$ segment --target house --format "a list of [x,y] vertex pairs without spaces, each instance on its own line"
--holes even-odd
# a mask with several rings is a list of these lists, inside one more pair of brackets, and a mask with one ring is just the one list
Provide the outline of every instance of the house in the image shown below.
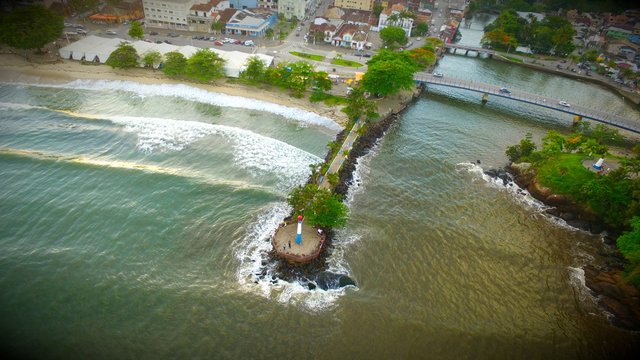
[[258,6],[258,0],[229,0],[230,2],[230,6],[231,8],[240,9],[248,9],[257,8]]
[[364,49],[368,38],[369,30],[368,25],[344,24],[337,32],[332,39],[332,45],[340,47],[345,47],[353,49],[360,50]]
[[257,7],[262,8],[270,9],[272,10],[276,10],[277,12],[278,6],[278,1],[276,0],[258,0],[257,3]]
[[189,28],[190,31],[205,32],[212,32],[212,25],[220,19],[220,12],[230,7],[229,0],[211,0],[205,4],[195,4],[191,6],[188,18]]
[[414,22],[413,18],[403,16],[406,11],[404,5],[398,3],[391,6],[383,10],[380,14],[377,29],[376,27],[377,31],[381,31],[383,29],[388,26],[396,26],[401,28],[406,32],[407,37],[411,37],[411,31]]
[[621,28],[623,27],[617,27],[611,26],[607,29],[606,33],[606,37],[619,40],[622,39],[626,39],[629,35],[633,34],[633,32],[627,29]]
[[[333,38],[337,31],[343,24],[343,20],[339,19],[330,19],[323,17],[316,17],[309,28],[309,32],[312,40],[315,44],[316,39],[321,37],[325,43],[331,43]],[[321,34],[323,35],[316,35]]]

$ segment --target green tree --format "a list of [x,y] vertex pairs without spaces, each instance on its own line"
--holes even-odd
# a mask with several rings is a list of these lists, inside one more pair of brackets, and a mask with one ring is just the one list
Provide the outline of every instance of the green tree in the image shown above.
[[395,26],[390,26],[383,28],[380,32],[380,37],[384,46],[390,49],[394,49],[403,46],[407,43],[407,37],[405,32],[402,28]]
[[361,86],[356,86],[347,96],[347,105],[341,110],[346,113],[349,119],[353,121],[359,118],[363,115],[365,115],[367,119],[373,119],[378,117],[380,115],[376,112],[377,106],[373,101],[367,100],[365,96],[365,92]]
[[318,186],[312,183],[312,184],[301,185],[296,187],[292,189],[288,196],[287,201],[293,209],[294,214],[300,214],[310,205],[316,194],[318,190]]
[[143,56],[143,63],[145,67],[156,68],[161,64],[162,60],[162,55],[157,51],[148,51],[150,52],[146,52]]
[[421,22],[419,23],[418,23],[412,33],[415,36],[423,36],[427,34],[428,32],[428,24],[425,22]]
[[373,14],[375,18],[379,18],[379,17],[381,13],[384,9],[384,7],[383,5],[379,3],[375,3],[373,6]]
[[162,70],[165,75],[172,77],[180,76],[185,74],[187,65],[187,60],[184,55],[176,51],[165,54],[165,61]]
[[397,93],[404,89],[411,89],[414,85],[413,74],[417,71],[417,67],[406,53],[394,54],[388,51],[381,51],[368,62],[368,70],[363,77],[361,84],[366,91],[379,96],[384,96]]
[[36,5],[35,6],[23,7],[18,8],[8,13],[3,13],[0,19],[0,42],[19,49],[39,49],[61,36],[64,28],[63,18],[42,6]]
[[217,22],[212,23],[211,28],[212,31],[217,34],[220,34],[222,30],[226,27],[226,23],[219,21],[215,21]]
[[312,86],[316,89],[323,91],[327,91],[331,89],[332,87],[332,83],[328,76],[329,75],[325,72],[320,71],[318,72],[314,72],[312,75]]
[[247,64],[245,70],[240,73],[240,78],[251,81],[255,82],[264,80],[266,73],[266,63],[257,56],[253,56],[248,59]]
[[520,140],[519,144],[507,147],[506,154],[510,161],[513,162],[527,161],[529,156],[536,150],[536,146],[532,139],[532,133],[527,133],[524,138]]
[[640,217],[636,216],[630,221],[631,229],[619,237],[616,242],[617,246],[621,254],[631,263],[627,267],[627,279],[637,287],[640,287]]
[[273,39],[274,34],[274,30],[271,28],[269,28],[265,30],[265,37],[269,39]]
[[489,46],[495,49],[510,51],[511,48],[515,49],[517,46],[517,39],[512,35],[508,33],[501,29],[495,29],[485,33],[480,41],[483,46]]
[[140,23],[136,20],[135,20],[131,22],[129,32],[128,30],[128,35],[132,38],[136,39],[140,39],[144,38],[144,32],[142,27]]
[[188,59],[185,71],[185,74],[188,78],[202,82],[211,82],[211,81],[222,77],[225,75],[224,70],[224,65],[225,61],[216,53],[208,49],[200,49]]
[[136,50],[132,45],[122,42],[117,49],[112,52],[105,63],[113,68],[127,69],[137,67],[139,63],[139,57]]
[[339,196],[326,189],[322,189],[317,191],[310,205],[305,209],[304,214],[307,221],[312,225],[327,228],[331,228],[340,227],[346,224],[348,213],[348,208],[341,200]]

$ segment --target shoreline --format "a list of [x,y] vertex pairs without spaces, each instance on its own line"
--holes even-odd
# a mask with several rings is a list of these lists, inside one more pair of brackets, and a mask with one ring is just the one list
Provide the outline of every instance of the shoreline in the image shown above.
[[227,78],[223,78],[214,84],[206,84],[176,80],[165,76],[161,71],[141,68],[124,70],[114,69],[106,65],[86,65],[76,61],[68,60],[63,60],[53,63],[41,64],[29,62],[17,54],[0,54],[0,81],[9,83],[48,84],[62,84],[78,80],[129,81],[148,85],[179,84],[189,86],[210,92],[256,100],[305,111],[330,119],[343,128],[347,122],[347,117],[338,106],[328,106],[321,102],[312,104],[307,98],[295,98],[280,90],[263,88],[234,83]]

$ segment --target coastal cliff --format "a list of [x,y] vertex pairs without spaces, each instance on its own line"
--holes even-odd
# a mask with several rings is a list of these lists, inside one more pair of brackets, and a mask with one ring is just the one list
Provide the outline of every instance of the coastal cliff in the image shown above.
[[[595,296],[599,305],[608,313],[614,315],[609,318],[614,325],[635,331],[640,330],[640,291],[625,281],[623,275],[624,260],[617,250],[605,255],[606,265],[600,268],[591,265],[584,268],[585,285]],[[530,163],[512,163],[507,168],[507,172],[513,177],[513,181],[521,188],[526,190],[535,198],[551,208],[546,210],[547,214],[561,218],[570,226],[596,234],[604,234],[603,238],[606,244],[614,246],[617,235],[605,226],[602,221],[589,209],[565,196],[553,193],[552,190],[542,185],[536,177],[536,172]],[[501,178],[507,174],[496,170],[489,170],[488,175]]]

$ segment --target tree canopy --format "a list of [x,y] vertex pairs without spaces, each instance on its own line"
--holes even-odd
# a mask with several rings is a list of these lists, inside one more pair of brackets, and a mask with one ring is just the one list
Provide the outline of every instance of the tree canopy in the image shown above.
[[19,8],[8,13],[2,13],[0,20],[0,42],[19,49],[40,49],[45,45],[60,37],[64,28],[63,18],[42,6],[36,5],[35,6],[23,7]]
[[347,222],[348,209],[341,200],[339,196],[326,189],[318,189],[317,185],[313,184],[305,184],[307,185],[295,187],[288,196],[288,202],[293,208],[295,213],[304,215],[306,221],[313,226],[318,226],[327,228],[331,228],[343,226]]
[[113,68],[117,68],[124,69],[133,68],[138,66],[139,58],[136,49],[132,45],[122,42],[117,49],[112,52],[105,63]]
[[414,81],[413,77],[418,68],[406,52],[396,53],[382,50],[368,62],[368,70],[363,77],[361,84],[364,89],[369,92],[381,96],[385,96],[390,94],[394,94],[404,89],[411,89],[414,85]]
[[165,54],[165,61],[162,70],[165,75],[173,77],[183,75],[186,69],[187,64],[187,60],[184,55],[176,51]]
[[492,23],[485,26],[485,33],[482,39],[482,44],[498,49],[504,50],[513,49],[519,44],[528,46],[535,52],[549,54],[551,53],[564,56],[570,54],[575,48],[573,41],[575,30],[569,21],[559,16],[547,16],[539,22],[535,16],[530,16],[525,19],[519,16],[513,9],[503,11]]
[[142,39],[144,36],[144,32],[142,27],[140,23],[136,20],[135,20],[131,22],[129,32],[128,30],[128,35],[133,38],[136,39]]
[[224,66],[225,60],[221,58],[218,54],[208,49],[200,49],[187,60],[185,71],[185,75],[189,78],[197,81],[208,82],[222,77],[225,75],[224,70]]
[[155,68],[159,66],[159,65],[162,61],[162,56],[160,52],[153,50],[155,51],[150,51],[144,54],[143,59],[143,63],[145,67],[151,67]]
[[402,28],[395,26],[390,26],[383,28],[380,32],[380,37],[384,46],[390,49],[393,49],[404,46],[407,42],[407,37],[405,32]]

